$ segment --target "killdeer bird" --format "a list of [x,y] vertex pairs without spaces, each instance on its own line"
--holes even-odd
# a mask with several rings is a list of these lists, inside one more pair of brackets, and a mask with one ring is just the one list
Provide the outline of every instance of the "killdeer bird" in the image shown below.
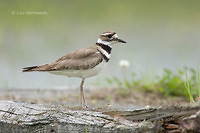
[[68,76],[69,77],[78,77],[82,79],[80,86],[80,101],[81,107],[87,107],[85,103],[85,100],[83,90],[83,85],[86,78],[91,77],[96,75],[104,69],[108,63],[110,57],[113,44],[117,43],[118,42],[123,43],[127,43],[117,37],[119,36],[115,33],[117,32],[110,31],[106,31],[108,32],[103,32],[99,37],[96,43],[96,44],[86,48],[83,48],[73,52],[71,52],[58,59],[54,62],[51,63],[38,66],[25,67],[22,71],[25,72],[39,71],[42,72],[48,72],[52,74]]

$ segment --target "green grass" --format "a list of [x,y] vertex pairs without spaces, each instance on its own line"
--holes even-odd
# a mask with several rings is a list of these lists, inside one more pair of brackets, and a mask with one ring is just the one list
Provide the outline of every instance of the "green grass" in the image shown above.
[[87,129],[87,125],[85,123],[85,133],[88,133]]
[[[174,74],[171,70],[165,69],[163,71],[163,75],[161,77],[157,77],[158,79],[158,80],[155,84],[155,89],[156,90],[157,90],[163,94],[165,96],[171,96],[169,95],[176,96],[184,96],[186,95],[186,91],[183,90],[184,86],[182,83],[182,81],[178,75]],[[156,86],[157,84],[157,89],[156,87]]]
[[198,96],[200,99],[200,77],[199,74],[200,76],[199,71],[199,64],[198,66]]
[[149,91],[159,93],[165,97],[172,96],[178,96],[183,97],[187,99],[192,102],[194,102],[194,97],[200,97],[200,80],[199,67],[197,72],[196,70],[192,68],[188,68],[184,65],[183,69],[179,69],[176,67],[178,74],[168,69],[164,69],[162,74],[161,76],[155,75],[153,76],[142,74],[142,76],[139,76],[134,73],[131,74],[131,78],[128,80],[121,80],[121,78],[115,76],[112,78],[107,78],[106,80],[108,84],[114,84],[118,86],[122,89],[120,92],[123,96],[128,96],[130,91],[135,89],[145,91]]
[[[191,86],[188,78],[187,71],[185,65],[184,66],[184,71],[186,79],[186,83],[184,80],[182,80],[184,84],[186,90],[189,96],[190,101],[193,102],[194,102],[193,95],[192,97],[191,90]],[[182,77],[182,73],[181,72],[178,68],[177,66],[176,68],[180,76],[180,79]]]

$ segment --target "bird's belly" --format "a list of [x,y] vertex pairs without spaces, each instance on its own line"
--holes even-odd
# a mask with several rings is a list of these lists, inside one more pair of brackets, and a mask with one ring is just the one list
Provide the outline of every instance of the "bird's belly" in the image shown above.
[[107,65],[107,62],[104,61],[102,62],[96,66],[90,69],[82,70],[70,70],[54,71],[50,71],[49,73],[53,74],[66,76],[71,77],[87,78],[90,77],[94,76],[101,72]]

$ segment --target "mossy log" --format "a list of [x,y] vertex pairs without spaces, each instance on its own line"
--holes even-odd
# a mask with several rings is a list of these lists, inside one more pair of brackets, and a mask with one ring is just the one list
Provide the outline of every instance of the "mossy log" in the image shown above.
[[10,101],[0,101],[0,132],[3,133],[58,133],[73,132],[77,133],[86,132],[90,133],[91,132],[99,133],[118,132],[120,133],[125,132],[145,133],[146,132],[150,133],[163,132],[185,132],[189,131],[194,132],[200,132],[200,107],[198,103],[192,104],[174,106],[155,108],[146,108],[130,111],[106,111],[91,109],[87,109],[82,110],[68,107],[64,105],[33,104],[24,102]]

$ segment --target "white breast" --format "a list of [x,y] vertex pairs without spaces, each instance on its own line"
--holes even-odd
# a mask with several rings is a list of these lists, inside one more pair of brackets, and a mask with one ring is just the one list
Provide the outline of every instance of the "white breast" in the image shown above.
[[54,71],[50,71],[49,73],[53,74],[66,76],[71,77],[87,78],[90,77],[97,75],[99,73],[107,66],[108,62],[102,61],[102,62],[93,68],[85,70],[70,70]]

